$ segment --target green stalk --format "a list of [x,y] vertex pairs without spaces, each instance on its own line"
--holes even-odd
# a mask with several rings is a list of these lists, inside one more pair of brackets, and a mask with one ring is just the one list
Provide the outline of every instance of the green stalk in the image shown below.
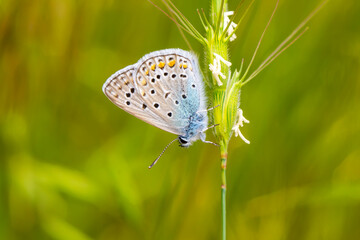
[[221,190],[221,195],[222,223],[222,239],[225,240],[226,240],[226,186],[227,188],[226,181],[226,174],[227,154],[227,146],[223,145],[221,147],[221,177],[222,181]]
[[[226,102],[228,89],[232,85],[228,86],[229,72],[229,67],[222,63],[221,66],[222,72],[226,77],[225,79],[221,79],[223,85],[219,87],[214,77],[210,71],[208,71],[208,79],[212,80],[210,84],[213,100],[213,105],[218,107],[214,109],[213,122],[215,123],[219,123],[220,125],[214,129],[217,140],[220,145],[221,163],[221,194],[222,240],[226,240],[226,174],[227,152],[229,142],[236,115],[236,110],[238,106],[237,100],[234,104],[223,104]],[[224,41],[220,36],[222,35],[223,14],[228,10],[227,6],[228,0],[212,0],[211,5],[210,21],[212,26],[207,33],[207,46],[205,46],[205,52],[207,59],[205,68],[209,69],[209,64],[212,64],[215,58],[214,53],[222,56],[225,60],[229,61],[228,48],[228,42]],[[234,105],[230,107],[229,105]]]

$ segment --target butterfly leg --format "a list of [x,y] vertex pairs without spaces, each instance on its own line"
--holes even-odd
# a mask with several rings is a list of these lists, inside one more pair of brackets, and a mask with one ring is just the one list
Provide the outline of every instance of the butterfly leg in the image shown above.
[[220,124],[215,124],[207,128],[202,131],[203,132],[207,131],[207,130],[217,126]]
[[210,111],[220,106],[221,105],[216,105],[216,106],[209,108],[205,110],[198,111],[197,113]]
[[218,147],[221,146],[217,144],[210,141],[202,140],[202,142],[212,144]]
[[[202,132],[202,134],[200,134],[200,139],[202,142],[212,144],[219,147],[219,145],[210,141],[206,141],[205,138],[206,135]],[[213,127],[219,124],[216,124],[210,127],[209,128]]]
[[221,105],[217,105],[208,109],[206,110],[209,111],[210,111],[220,106]]

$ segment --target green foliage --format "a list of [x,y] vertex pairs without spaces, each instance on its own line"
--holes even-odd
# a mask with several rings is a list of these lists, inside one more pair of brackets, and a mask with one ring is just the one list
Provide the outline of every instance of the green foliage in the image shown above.
[[[221,183],[217,150],[214,146],[198,143],[188,149],[171,147],[152,170],[146,169],[173,136],[140,121],[113,106],[101,92],[101,87],[106,78],[119,69],[133,63],[148,52],[171,47],[187,48],[175,25],[147,2],[117,1],[5,1],[0,3],[0,239],[203,239],[219,239],[220,198],[219,187]],[[248,146],[235,137],[229,147],[227,205],[228,239],[273,239],[310,240],[321,239],[334,240],[359,238],[360,198],[360,119],[359,24],[360,4],[356,1],[333,0],[311,22],[309,31],[292,47],[244,88],[241,97],[241,106],[251,123],[241,131],[252,141]],[[231,61],[238,70],[243,58],[249,62],[276,1],[255,1],[238,30],[236,44],[230,44]],[[280,3],[253,65],[258,66],[317,4],[317,3],[285,0]],[[209,0],[189,1],[174,1],[177,6],[203,35],[202,25],[196,13],[197,8],[205,7],[206,14],[210,11]],[[202,46],[194,40],[188,39],[197,53],[203,52]],[[228,10],[236,10],[238,1],[229,1]],[[207,62],[206,56],[200,55],[200,62]]]

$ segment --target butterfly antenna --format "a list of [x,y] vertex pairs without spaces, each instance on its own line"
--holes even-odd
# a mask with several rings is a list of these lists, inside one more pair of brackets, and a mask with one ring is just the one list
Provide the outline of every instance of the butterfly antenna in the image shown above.
[[157,162],[166,150],[172,143],[178,139],[177,137],[176,139],[172,140],[164,149],[161,153],[155,160],[148,168],[151,169]]

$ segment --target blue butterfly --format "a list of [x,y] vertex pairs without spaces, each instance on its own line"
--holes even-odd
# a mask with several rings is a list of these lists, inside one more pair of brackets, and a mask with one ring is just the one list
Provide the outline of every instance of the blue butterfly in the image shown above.
[[153,166],[163,153],[168,146],[177,139],[182,147],[189,147],[195,140],[200,140],[207,143],[213,143],[205,140],[206,136],[205,132],[208,128],[208,119],[206,105],[207,100],[197,57],[190,52],[179,49],[166,49],[153,52],[144,56],[135,64],[124,68],[118,71],[106,80],[103,86],[103,91],[108,98],[117,106],[134,116],[152,125],[171,133],[178,135],[178,138],[173,140],[164,150],[149,168]]

